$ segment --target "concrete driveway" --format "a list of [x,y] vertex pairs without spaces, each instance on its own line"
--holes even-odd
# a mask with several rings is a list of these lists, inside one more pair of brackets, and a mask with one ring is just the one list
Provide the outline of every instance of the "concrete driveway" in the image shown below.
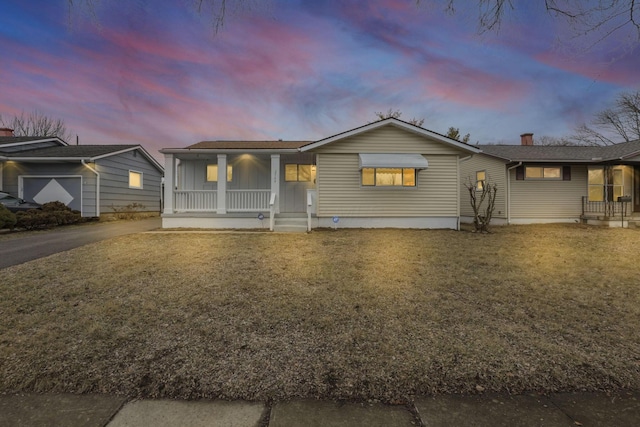
[[95,242],[119,236],[157,229],[161,227],[161,218],[156,217],[146,219],[83,224],[83,225],[60,227],[51,230],[19,233],[0,240],[0,269],[22,263]]

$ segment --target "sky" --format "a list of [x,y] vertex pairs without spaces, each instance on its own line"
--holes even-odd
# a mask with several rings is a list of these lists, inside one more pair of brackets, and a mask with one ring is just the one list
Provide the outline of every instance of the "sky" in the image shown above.
[[63,120],[80,144],[140,144],[160,160],[160,148],[180,148],[204,140],[317,140],[375,121],[375,112],[402,111],[401,119],[425,119],[423,127],[442,134],[452,126],[471,135],[471,143],[520,143],[520,133],[534,132],[534,139],[542,136],[563,137],[613,103],[619,94],[640,89],[640,49],[629,42],[629,32],[620,31],[591,47],[593,38],[575,37],[564,21],[551,17],[543,8],[544,1],[516,2],[516,9],[508,11],[498,31],[479,33],[477,2],[457,0],[456,14],[445,13],[442,1],[388,0],[244,0],[239,8],[232,0],[223,27],[215,32],[209,6],[198,12],[192,0],[98,0],[90,10],[83,1],[53,0],[3,0],[0,9],[0,115],[6,120],[17,114],[35,111]]

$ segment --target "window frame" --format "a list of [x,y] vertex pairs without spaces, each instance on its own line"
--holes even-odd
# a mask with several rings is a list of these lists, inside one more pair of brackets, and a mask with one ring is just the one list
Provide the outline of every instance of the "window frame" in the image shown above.
[[[313,164],[309,163],[285,163],[285,182],[313,182]],[[296,173],[296,179],[288,179],[287,172],[287,168],[291,167],[295,165]],[[301,175],[300,171],[302,167],[308,167],[308,179],[300,179]]]
[[[487,180],[487,176],[486,169],[482,170],[480,170],[476,171],[476,179],[475,190],[478,191],[483,191]],[[482,175],[482,179],[478,178],[481,173]]]
[[[563,181],[563,166],[525,166],[524,171],[524,179],[532,181]],[[531,169],[541,169],[541,176],[531,177],[527,172]],[[552,169],[558,170],[558,175],[550,177],[545,176],[545,170]]]
[[[418,169],[414,168],[388,167],[376,167],[372,168],[364,167],[360,171],[360,184],[361,188],[395,189],[414,189],[418,187]],[[391,170],[400,170],[400,185],[378,185],[378,169]],[[365,171],[370,171],[373,170],[373,184],[364,184],[364,177]],[[413,185],[405,185],[406,179],[405,172],[410,170],[413,171]]]
[[[205,174],[205,181],[208,182],[218,182],[218,164],[208,164],[206,165]],[[226,175],[227,179],[227,182],[232,182],[233,174],[233,165],[227,164],[227,171]],[[216,173],[211,175],[216,179],[209,179],[209,168],[211,167],[215,167],[215,168]]]
[[[128,180],[128,184],[130,189],[144,189],[143,182],[144,184],[143,172],[135,170],[129,170]],[[132,185],[132,174],[137,174],[139,177],[140,185],[138,186]]]

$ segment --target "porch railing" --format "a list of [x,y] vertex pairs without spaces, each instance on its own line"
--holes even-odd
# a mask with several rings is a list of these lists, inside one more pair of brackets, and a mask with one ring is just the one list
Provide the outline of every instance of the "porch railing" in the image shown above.
[[178,212],[211,212],[216,210],[217,206],[217,192],[209,190],[176,190],[174,193],[174,210]]
[[226,196],[227,198],[226,203],[228,212],[254,212],[268,210],[269,208],[269,201],[271,190],[227,190]]
[[630,207],[630,202],[606,201],[589,201],[587,196],[582,196],[582,216],[589,215],[598,214],[609,217],[621,216],[626,216],[626,212],[631,212]]

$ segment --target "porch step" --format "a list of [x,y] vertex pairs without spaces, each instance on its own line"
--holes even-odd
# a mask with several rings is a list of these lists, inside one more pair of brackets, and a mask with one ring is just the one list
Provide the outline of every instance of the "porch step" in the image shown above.
[[274,231],[279,232],[307,232],[307,219],[306,215],[296,214],[276,214],[274,224]]

